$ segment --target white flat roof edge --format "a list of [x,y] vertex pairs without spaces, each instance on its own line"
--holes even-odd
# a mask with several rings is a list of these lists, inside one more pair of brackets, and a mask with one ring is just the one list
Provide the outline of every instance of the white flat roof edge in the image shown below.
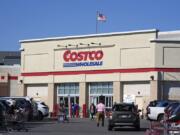
[[179,43],[180,41],[180,40],[166,39],[153,39],[149,41],[154,42],[159,42],[160,44],[160,42],[173,43]]
[[172,31],[167,31],[159,32],[159,35],[163,35],[172,34],[180,34],[180,30],[176,30]]
[[121,35],[136,34],[143,33],[147,33],[156,32],[159,30],[155,29],[149,29],[147,30],[131,31],[123,32],[119,32],[105,33],[95,34],[81,35],[73,36],[57,37],[45,38],[33,39],[23,40],[19,40],[20,43],[33,42],[47,41],[58,40],[72,39],[77,38],[81,38],[96,37],[106,36]]
[[18,64],[14,64],[16,65],[0,65],[0,68],[19,68],[21,66]]

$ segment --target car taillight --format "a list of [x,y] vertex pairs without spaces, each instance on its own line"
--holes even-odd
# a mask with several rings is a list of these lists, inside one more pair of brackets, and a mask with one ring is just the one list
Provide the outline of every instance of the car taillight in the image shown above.
[[112,119],[112,112],[109,112],[109,118]]
[[180,125],[180,120],[179,120],[175,122],[176,125]]

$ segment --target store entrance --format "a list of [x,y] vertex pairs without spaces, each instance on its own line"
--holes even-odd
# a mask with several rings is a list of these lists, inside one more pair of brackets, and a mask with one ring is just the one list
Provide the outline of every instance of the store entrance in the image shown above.
[[67,115],[71,116],[72,114],[72,108],[73,110],[72,105],[74,108],[74,105],[79,105],[79,96],[59,96],[59,103],[63,103],[65,107],[66,113]]
[[69,115],[70,118],[72,115],[72,110],[74,110],[75,111],[73,107],[76,106],[76,109],[79,108],[79,83],[60,83],[62,84],[57,84],[57,96],[58,102],[56,103],[60,104],[60,103],[64,104],[65,110],[66,110],[66,114]]
[[60,96],[59,99],[59,103],[64,103],[65,107],[68,108],[70,103],[71,105],[74,104],[79,104],[79,96]]
[[106,95],[107,96],[99,95],[92,95],[94,96],[90,96],[90,104],[93,103],[94,103],[95,107],[99,102],[101,99],[102,101],[105,105],[105,106],[107,109],[112,107],[113,102],[113,98],[110,94],[110,96]]
[[89,83],[89,107],[91,103],[94,103],[94,105],[97,105],[99,102],[101,98],[104,104],[105,104],[106,110],[108,110],[112,108],[113,100],[113,83],[111,82],[98,82],[96,83],[92,82],[94,83]]

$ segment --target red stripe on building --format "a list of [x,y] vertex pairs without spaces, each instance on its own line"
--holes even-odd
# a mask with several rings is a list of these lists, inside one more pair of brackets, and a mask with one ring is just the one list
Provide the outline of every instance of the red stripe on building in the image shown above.
[[136,68],[132,69],[116,69],[100,70],[90,70],[74,71],[66,71],[50,72],[35,72],[21,73],[22,76],[41,76],[56,75],[71,75],[86,74],[102,74],[117,73],[131,73],[146,72],[156,71],[167,72],[180,72],[180,68]]
[[18,80],[18,76],[8,76],[8,79],[11,80]]

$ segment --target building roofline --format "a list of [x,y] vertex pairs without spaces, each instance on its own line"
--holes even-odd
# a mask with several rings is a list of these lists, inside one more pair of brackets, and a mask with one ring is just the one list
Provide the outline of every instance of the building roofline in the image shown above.
[[150,40],[150,42],[163,43],[180,43],[180,40],[175,40],[167,39],[169,40],[165,39],[154,39]]
[[162,31],[158,33],[161,35],[174,34],[179,34],[180,32],[180,30],[176,30],[172,31]]
[[22,65],[18,64],[13,64],[15,65],[0,65],[0,69],[5,68],[13,68],[18,67],[18,68]]
[[73,36],[57,37],[46,38],[32,39],[23,40],[19,40],[20,43],[37,42],[44,41],[49,41],[64,40],[69,39],[84,38],[99,37],[109,36],[122,35],[127,35],[136,34],[147,33],[158,32],[158,30],[156,29],[150,29],[148,30],[143,30],[135,31],[119,32],[106,33],[96,34],[81,35]]

